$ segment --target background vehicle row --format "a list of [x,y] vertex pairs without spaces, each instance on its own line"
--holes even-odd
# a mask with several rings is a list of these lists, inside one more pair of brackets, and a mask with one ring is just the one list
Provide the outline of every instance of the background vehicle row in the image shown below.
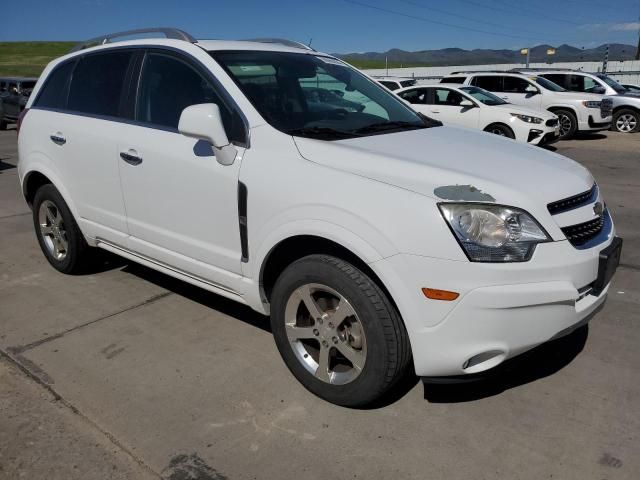
[[560,139],[566,139],[571,137],[578,132],[596,132],[609,129],[611,125],[613,103],[610,98],[595,94],[570,92],[541,76],[512,73],[484,72],[457,72],[441,80],[442,83],[455,83],[467,86],[476,86],[492,92],[504,100],[516,105],[520,105],[535,110],[547,110],[558,116],[560,125]]

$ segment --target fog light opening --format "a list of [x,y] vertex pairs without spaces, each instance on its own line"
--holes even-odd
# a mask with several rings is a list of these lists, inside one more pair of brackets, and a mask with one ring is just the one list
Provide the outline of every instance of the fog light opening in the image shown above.
[[490,350],[473,356],[464,362],[461,369],[467,373],[474,373],[484,371],[494,367],[501,363],[506,357],[506,352],[501,350]]

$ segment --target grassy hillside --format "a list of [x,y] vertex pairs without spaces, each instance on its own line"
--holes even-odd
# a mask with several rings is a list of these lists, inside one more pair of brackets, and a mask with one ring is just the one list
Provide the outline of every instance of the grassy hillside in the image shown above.
[[39,76],[47,63],[53,59],[69,52],[75,42],[0,42],[0,76]]

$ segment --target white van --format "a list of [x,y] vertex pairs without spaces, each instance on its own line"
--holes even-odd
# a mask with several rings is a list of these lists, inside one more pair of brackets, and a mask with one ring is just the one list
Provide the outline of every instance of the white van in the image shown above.
[[[84,270],[96,246],[269,314],[276,344],[288,368],[306,388],[330,402],[350,406],[366,405],[388,392],[412,365],[419,377],[463,376],[485,371],[537,345],[567,333],[588,321],[604,302],[622,247],[599,189],[588,170],[568,158],[489,135],[446,127],[417,113],[389,91],[340,60],[288,41],[198,41],[178,29],[157,30],[169,38],[115,41],[141,31],[103,36],[48,64],[20,118],[18,142],[20,180],[42,251],[51,265],[65,274]],[[338,90],[342,95],[305,95],[304,88]],[[351,108],[336,98],[363,106]]]

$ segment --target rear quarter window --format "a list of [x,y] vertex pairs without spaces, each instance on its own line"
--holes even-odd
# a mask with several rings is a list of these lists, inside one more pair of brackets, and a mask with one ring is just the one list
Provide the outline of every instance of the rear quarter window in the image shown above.
[[465,77],[446,77],[442,79],[441,78],[440,83],[446,83],[463,84],[465,80]]
[[69,82],[75,61],[70,61],[57,66],[47,78],[34,103],[34,107],[39,107],[57,109],[66,109]]
[[94,54],[81,58],[78,62],[72,76],[68,102],[68,110],[96,115],[118,117],[121,97],[124,90],[125,78],[133,53],[129,51],[113,51],[106,53]]

